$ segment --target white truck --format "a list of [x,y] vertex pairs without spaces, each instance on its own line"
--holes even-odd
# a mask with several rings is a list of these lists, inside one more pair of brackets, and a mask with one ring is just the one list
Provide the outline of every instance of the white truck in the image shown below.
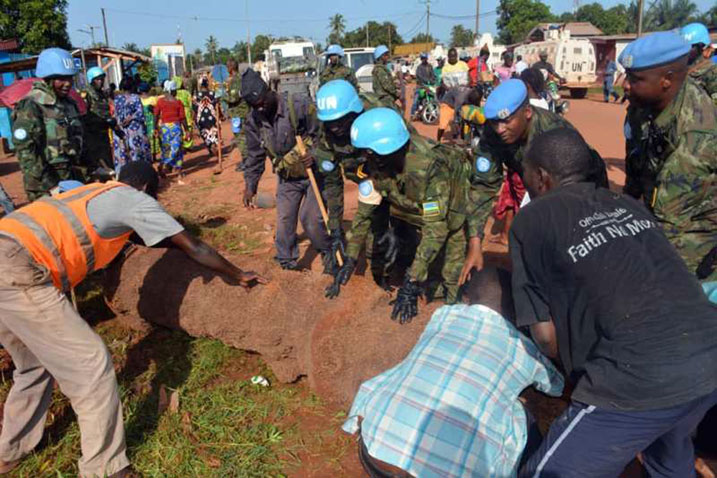
[[[341,59],[343,64],[353,69],[358,81],[360,91],[365,92],[373,92],[372,81],[372,74],[374,63],[373,53],[376,48],[370,47],[368,48],[348,48],[344,49],[344,57]],[[319,57],[319,74],[326,68],[327,60],[325,53],[321,53]],[[311,89],[312,99],[314,96],[319,87],[319,81],[318,76],[312,84]]]
[[314,43],[300,39],[293,40],[277,41],[271,44],[265,52],[265,60],[261,72],[262,76],[272,89],[281,93],[285,92],[309,94],[312,81],[317,74],[318,65]]
[[569,90],[572,98],[584,98],[587,94],[588,88],[597,81],[596,70],[596,57],[593,45],[589,40],[572,38],[569,31],[550,30],[548,40],[537,42],[533,42],[519,46],[514,49],[514,58],[521,54],[524,61],[531,65],[539,61],[539,54],[544,51],[549,55],[547,61],[552,64],[555,71],[567,81],[561,87]]

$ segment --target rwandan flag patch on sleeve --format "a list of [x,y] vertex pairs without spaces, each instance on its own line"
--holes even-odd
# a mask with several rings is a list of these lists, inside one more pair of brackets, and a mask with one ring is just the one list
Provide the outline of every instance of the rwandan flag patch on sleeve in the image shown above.
[[433,201],[431,202],[424,202],[422,206],[423,208],[423,217],[429,217],[436,216],[440,215],[440,207],[438,202]]

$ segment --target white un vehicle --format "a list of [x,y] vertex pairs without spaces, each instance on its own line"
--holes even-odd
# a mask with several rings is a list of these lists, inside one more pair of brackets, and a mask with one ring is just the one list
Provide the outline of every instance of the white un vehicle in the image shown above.
[[570,37],[570,31],[550,30],[548,40],[520,45],[514,49],[514,56],[521,55],[526,62],[531,65],[539,61],[539,54],[544,50],[548,55],[547,61],[552,64],[555,71],[567,81],[560,87],[569,89],[572,98],[584,98],[587,94],[588,88],[596,82],[596,58],[594,48],[590,41],[586,39],[574,39]]

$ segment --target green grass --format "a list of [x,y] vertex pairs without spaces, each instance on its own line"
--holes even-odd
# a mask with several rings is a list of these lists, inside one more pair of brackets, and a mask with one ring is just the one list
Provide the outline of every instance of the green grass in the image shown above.
[[[319,407],[317,399],[300,397],[296,387],[284,386],[258,387],[245,380],[225,379],[225,371],[234,371],[245,354],[211,339],[194,339],[180,332],[157,329],[146,335],[103,324],[97,328],[111,351],[115,362],[125,366],[118,374],[124,411],[129,457],[135,468],[147,478],[194,477],[210,478],[245,477],[282,477],[286,466],[297,466],[296,457],[287,446],[287,439],[295,442],[295,428],[285,424],[287,418],[300,409]],[[67,400],[57,392],[54,397],[45,438],[36,452],[28,456],[12,477],[77,477],[76,462],[80,456],[79,430]],[[158,413],[158,397],[160,385],[179,394],[179,411]],[[262,361],[256,373],[268,377],[273,385],[274,377]],[[4,399],[10,385],[6,378],[0,386],[0,399]]]

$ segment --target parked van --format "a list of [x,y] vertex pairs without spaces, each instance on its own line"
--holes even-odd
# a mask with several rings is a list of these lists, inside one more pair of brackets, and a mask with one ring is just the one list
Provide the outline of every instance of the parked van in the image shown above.
[[266,58],[262,68],[261,75],[271,88],[280,92],[304,93],[309,94],[309,86],[316,75],[317,61],[314,43],[298,39],[293,41],[279,41],[272,43],[264,53]]
[[524,61],[531,65],[539,61],[539,56],[542,51],[549,53],[547,61],[551,63],[556,72],[563,77],[567,82],[560,87],[569,89],[572,98],[584,98],[587,94],[588,88],[597,81],[596,70],[596,58],[594,48],[591,42],[586,39],[571,39],[569,31],[550,31],[551,36],[547,41],[534,42],[518,46],[514,50],[514,56],[522,55]]

